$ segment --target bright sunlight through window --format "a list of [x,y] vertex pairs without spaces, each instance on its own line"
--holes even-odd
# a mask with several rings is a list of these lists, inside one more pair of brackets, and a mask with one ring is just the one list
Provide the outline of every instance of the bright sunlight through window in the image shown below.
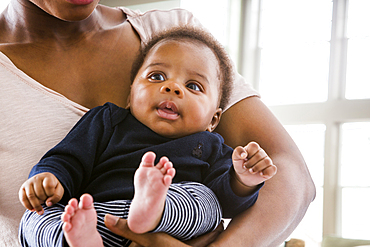
[[331,17],[332,7],[331,0],[314,0],[308,1],[286,0],[263,0],[262,7],[260,46],[261,50],[260,87],[260,92],[265,103],[269,105],[274,105],[304,103],[321,102],[327,100],[328,74],[329,68]]
[[370,64],[370,27],[364,23],[370,24],[370,16],[368,12],[370,8],[370,1],[366,0],[352,0],[349,4],[347,34],[348,38],[347,65],[346,87],[346,91],[345,95],[347,99],[357,99],[370,98],[370,71],[367,66]]
[[2,12],[6,7],[10,1],[11,0],[1,0],[0,3],[0,12]]

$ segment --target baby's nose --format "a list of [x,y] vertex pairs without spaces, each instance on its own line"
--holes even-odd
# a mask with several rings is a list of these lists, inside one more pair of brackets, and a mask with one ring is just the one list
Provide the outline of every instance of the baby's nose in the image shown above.
[[161,92],[164,93],[173,93],[178,96],[181,97],[182,97],[184,92],[183,91],[177,84],[178,83],[169,83],[167,84],[162,86],[161,88]]

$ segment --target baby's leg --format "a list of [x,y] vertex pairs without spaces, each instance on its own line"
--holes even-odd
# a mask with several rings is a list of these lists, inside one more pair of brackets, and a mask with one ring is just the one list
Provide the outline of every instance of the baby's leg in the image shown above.
[[[61,221],[61,217],[65,210],[65,206],[59,203],[50,207],[44,206],[45,213],[41,216],[34,212],[26,210],[21,220],[19,232],[19,239],[22,246],[29,246],[48,247],[52,246],[57,247],[62,247],[65,240],[63,232],[63,222]],[[104,216],[108,213],[121,218],[127,218],[128,213],[131,201],[125,200],[118,200],[114,201],[93,203],[98,216],[98,230],[103,239],[103,243],[109,246],[129,246],[130,241],[109,231],[104,224]]]
[[93,204],[93,200],[92,196],[88,194],[83,194],[80,199],[80,203],[75,199],[71,199],[66,207],[64,212],[61,218],[64,223],[63,228],[65,238],[68,243],[71,247],[87,246],[98,247],[103,247],[103,242],[101,237],[97,229],[97,215]]
[[62,224],[60,220],[60,217],[64,211],[64,206],[58,203],[50,207],[44,206],[44,214],[39,216],[36,212],[32,212],[27,209],[24,214],[20,223],[19,234],[19,239],[22,246],[27,246],[50,247],[48,246],[62,247],[63,243]]
[[164,232],[183,241],[199,236],[216,229],[219,224],[220,224],[222,216],[222,210],[217,198],[213,191],[204,185],[196,182],[182,182],[180,183],[174,183],[170,185],[167,195],[165,207],[160,224],[153,232]]
[[140,165],[135,174],[134,181],[135,193],[130,208],[128,218],[128,225],[131,231],[138,233],[144,233],[155,229],[160,222],[164,208],[167,192],[170,185],[175,174],[175,170],[172,165],[172,164],[166,157],[162,157],[157,165],[154,166],[155,156],[154,152],[147,152],[143,157]]

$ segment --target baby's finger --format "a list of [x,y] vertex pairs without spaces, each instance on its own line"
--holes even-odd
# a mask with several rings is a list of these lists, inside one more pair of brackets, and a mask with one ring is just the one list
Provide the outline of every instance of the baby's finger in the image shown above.
[[262,150],[258,143],[254,142],[252,142],[248,143],[245,147],[245,149],[248,154],[248,159],[254,158],[253,157],[257,154],[258,154],[259,151]]
[[268,157],[268,156],[264,150],[260,148],[257,152],[255,152],[250,158],[249,156],[247,160],[244,164],[245,167],[249,169],[255,166],[261,161]]
[[64,194],[64,189],[62,185],[58,182],[55,188],[54,189],[53,194],[48,194],[49,197],[48,198],[45,203],[46,203],[47,206],[52,206],[54,204],[59,202],[62,198]]
[[45,177],[42,183],[43,188],[46,196],[48,197],[53,196],[58,183],[58,180],[51,176],[47,176],[49,177]]
[[249,171],[253,174],[257,173],[262,171],[268,167],[273,165],[272,160],[267,156],[265,156],[265,157],[261,159],[250,168]]
[[33,186],[30,186],[25,188],[26,195],[31,206],[39,215],[43,214],[43,207],[42,207],[39,199],[36,194]]
[[274,165],[272,165],[266,168],[261,172],[263,177],[266,179],[269,179],[275,175],[277,171],[277,167]]
[[29,210],[31,211],[35,210],[34,209],[30,202],[29,201],[24,187],[22,185],[22,187],[19,192],[19,199],[24,207]]
[[43,184],[43,180],[41,179],[34,179],[33,182],[33,189],[35,194],[39,201],[45,201],[47,198],[47,196],[44,189]]
[[244,148],[240,146],[239,146],[235,148],[233,152],[232,159],[235,161],[239,160],[243,160],[247,158],[248,154],[245,149],[246,148]]

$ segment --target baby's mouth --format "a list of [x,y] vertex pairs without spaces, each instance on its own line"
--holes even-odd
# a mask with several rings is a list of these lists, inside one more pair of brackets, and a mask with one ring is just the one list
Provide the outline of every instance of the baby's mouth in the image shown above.
[[176,120],[179,116],[178,109],[175,103],[171,101],[163,101],[165,102],[161,102],[157,108],[157,112],[160,117],[166,119],[172,120]]

